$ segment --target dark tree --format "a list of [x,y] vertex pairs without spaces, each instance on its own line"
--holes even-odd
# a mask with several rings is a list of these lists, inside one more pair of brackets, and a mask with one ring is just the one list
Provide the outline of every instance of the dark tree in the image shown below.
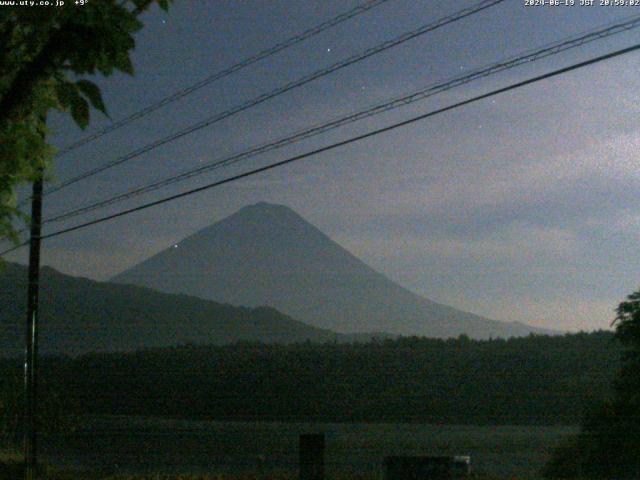
[[580,434],[555,452],[554,456],[547,466],[545,476],[549,478],[575,478],[580,477],[605,479],[640,479],[640,290],[628,296],[617,308],[617,316],[613,323],[616,327],[615,337],[623,346],[621,367],[614,381],[614,397],[594,410],[583,420]]
[[171,0],[99,0],[76,6],[72,0],[60,7],[22,8],[0,7],[0,238],[7,237],[16,240],[16,232],[12,224],[16,218],[22,217],[16,205],[14,191],[19,184],[33,180],[45,172],[54,152],[45,139],[47,112],[51,109],[68,111],[79,126],[85,128],[89,121],[89,104],[102,112],[106,112],[98,87],[83,76],[100,74],[107,76],[118,70],[131,74],[133,70],[129,55],[135,44],[133,34],[143,27],[138,16],[156,2],[166,10]]

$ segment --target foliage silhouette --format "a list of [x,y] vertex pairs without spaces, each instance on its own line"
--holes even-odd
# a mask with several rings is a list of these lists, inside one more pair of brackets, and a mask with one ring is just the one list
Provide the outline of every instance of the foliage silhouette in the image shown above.
[[50,165],[54,150],[45,140],[47,112],[52,109],[69,112],[76,123],[83,129],[89,124],[90,105],[106,114],[106,109],[98,87],[82,76],[99,74],[108,76],[117,70],[133,75],[133,67],[129,55],[135,44],[133,34],[143,27],[138,17],[154,3],[166,10],[172,0],[103,0],[88,2],[78,7],[70,0],[60,7],[0,8],[0,238],[7,237],[17,242],[17,233],[13,225],[14,219],[25,218],[16,204],[15,187],[39,177]]
[[594,409],[583,419],[580,434],[556,451],[546,468],[544,473],[547,478],[576,478],[623,479],[640,478],[640,291],[636,291],[619,304],[616,317],[613,323],[616,327],[615,337],[623,347],[621,366],[613,382],[613,396]]

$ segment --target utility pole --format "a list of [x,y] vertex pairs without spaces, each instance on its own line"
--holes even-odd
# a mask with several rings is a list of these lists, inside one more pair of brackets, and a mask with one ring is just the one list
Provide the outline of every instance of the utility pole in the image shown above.
[[38,176],[33,183],[31,209],[30,238],[28,281],[28,289],[25,356],[24,371],[24,430],[23,434],[24,446],[25,480],[35,480],[37,475],[37,431],[36,410],[37,402],[37,384],[38,334],[38,315],[41,231],[43,179],[43,169],[39,168]]

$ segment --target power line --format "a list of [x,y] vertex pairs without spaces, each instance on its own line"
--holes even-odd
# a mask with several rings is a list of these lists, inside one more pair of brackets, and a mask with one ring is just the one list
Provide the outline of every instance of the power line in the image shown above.
[[64,220],[150,192],[241,161],[291,144],[366,118],[425,99],[442,92],[503,71],[539,60],[591,42],[640,27],[640,14],[616,24],[601,28],[579,36],[573,36],[523,53],[477,69],[465,75],[452,78],[409,94],[327,122],[300,130],[286,137],[266,143],[210,163],[125,192],[103,200],[70,210],[44,220],[45,224]]
[[270,99],[292,90],[377,54],[444,26],[455,22],[505,1],[506,0],[484,0],[475,6],[466,8],[390,40],[384,42],[332,65],[295,80],[246,102],[208,118],[191,126],[160,139],[114,160],[74,177],[46,190],[42,195],[47,195],[114,167],[155,149],[236,114],[258,105]]
[[[90,221],[60,230],[41,236],[42,240],[58,236],[104,222],[171,201],[188,196],[248,177],[260,173],[313,156],[393,130],[478,101],[572,71],[632,52],[640,49],[640,43],[636,45],[622,49],[562,68],[482,94],[430,112],[399,122],[323,147],[265,166],[196,188],[167,197]],[[15,250],[28,243],[23,243],[0,253],[0,256]]]
[[326,30],[379,6],[389,0],[369,0],[358,6],[331,19],[304,31],[303,32],[258,53],[242,60],[227,68],[209,76],[158,101],[98,131],[64,147],[57,153],[58,157],[116,130],[159,109],[184,97],[216,81],[226,77],[242,69],[312,37]]
[[24,242],[19,244],[18,244],[1,252],[0,251],[0,256],[7,254],[19,249],[28,244],[28,242]]

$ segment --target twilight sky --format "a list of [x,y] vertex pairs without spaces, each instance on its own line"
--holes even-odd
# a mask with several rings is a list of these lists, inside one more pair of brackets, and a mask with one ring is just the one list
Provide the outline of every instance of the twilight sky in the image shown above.
[[[253,202],[285,203],[368,264],[408,288],[430,299],[499,320],[518,320],[538,326],[570,330],[608,328],[616,304],[639,286],[640,187],[638,115],[640,111],[640,53],[634,53],[439,115],[425,121],[200,194],[50,240],[44,244],[43,262],[69,274],[103,280]],[[640,13],[640,7],[524,7],[524,0],[509,0],[499,5],[363,61],[163,147],[109,171],[46,197],[45,217],[130,189],[417,89],[536,47]],[[166,14],[158,10],[146,13],[133,58],[137,76],[117,75],[98,80],[113,121],[355,6],[359,2],[343,0],[220,1],[182,0]],[[386,4],[240,72],[55,161],[54,179],[63,180],[339,60],[477,2],[466,0],[390,0]],[[464,86],[430,99],[270,153],[225,170],[220,170],[70,221],[48,225],[47,232],[194,187],[398,121],[513,82],[639,42],[640,32],[635,30]],[[61,147],[83,135],[68,118],[52,114],[53,143]],[[111,121],[94,112],[89,133]],[[6,258],[26,263],[26,248]]]

